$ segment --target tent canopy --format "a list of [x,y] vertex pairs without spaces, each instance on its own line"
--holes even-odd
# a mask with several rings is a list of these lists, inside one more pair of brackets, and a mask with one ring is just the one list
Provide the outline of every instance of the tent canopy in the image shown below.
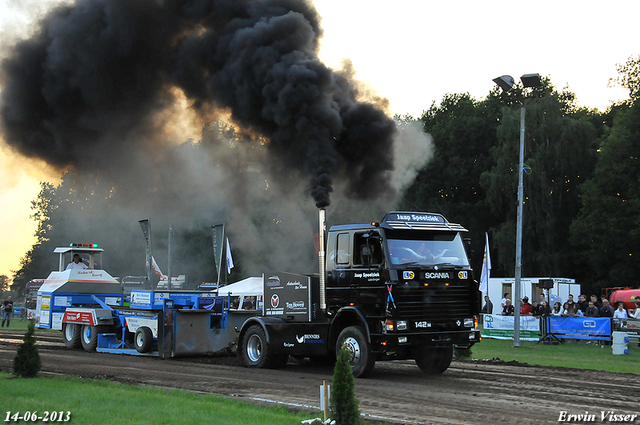
[[259,296],[263,295],[263,277],[250,277],[235,283],[224,286],[219,288],[218,293],[221,296],[226,296],[230,291],[232,296]]

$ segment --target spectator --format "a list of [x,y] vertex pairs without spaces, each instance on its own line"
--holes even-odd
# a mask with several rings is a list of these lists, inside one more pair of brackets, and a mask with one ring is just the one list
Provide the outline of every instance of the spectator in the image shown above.
[[579,303],[574,303],[572,307],[573,309],[573,316],[579,317],[583,317],[584,315],[584,314],[580,307]]
[[520,310],[520,314],[523,315],[531,315],[532,313],[532,306],[529,302],[529,298],[525,296],[522,300]]
[[602,302],[598,299],[597,295],[592,295],[591,294],[590,299],[594,304],[595,307],[599,310],[602,306]]
[[506,304],[506,302],[509,298],[509,294],[507,293],[506,292],[501,300],[501,308],[505,309],[504,308]]
[[570,305],[568,301],[564,303],[563,309],[562,316],[569,317],[573,315],[573,306],[571,303]]
[[609,302],[606,298],[602,298],[602,306],[600,309],[600,317],[613,317],[614,311],[613,307],[609,304]]
[[599,311],[598,307],[596,307],[593,301],[589,301],[588,306],[584,314],[587,317],[599,317]]
[[539,304],[537,300],[533,300],[531,304],[532,306],[531,311],[531,315],[535,316],[533,317],[538,317],[540,316],[539,309]]
[[582,294],[580,296],[579,294],[578,302],[579,308],[583,314],[584,314],[588,306],[588,302],[586,299],[586,295]]
[[539,294],[539,299],[538,304],[539,306],[546,305],[547,303],[544,294]]
[[13,297],[9,296],[8,297],[2,304],[2,321],[0,327],[4,327],[6,320],[7,327],[11,326],[10,325],[10,321],[12,317],[13,313],[13,303],[12,298]]
[[572,294],[569,294],[568,298],[567,303],[571,306],[575,303],[574,298]]
[[485,304],[483,308],[482,307],[481,313],[486,314],[492,314],[493,312],[493,305],[488,295],[486,295],[484,296]]
[[254,298],[253,296],[248,296],[243,302],[243,309],[246,310],[253,310],[256,308]]
[[629,313],[629,318],[638,319],[640,319],[640,300],[636,300],[635,303],[636,308],[633,311],[633,313]]
[[539,316],[545,316],[550,315],[550,311],[551,311],[549,304],[545,302],[546,303],[538,303],[538,310]]
[[513,316],[514,314],[514,307],[511,303],[511,300],[507,299],[506,298],[505,305],[503,308],[502,315],[505,316]]
[[613,317],[615,319],[628,319],[628,314],[625,308],[624,307],[624,303],[622,302],[618,302],[618,307],[615,311]]
[[552,316],[561,316],[562,314],[562,305],[559,303],[561,302],[555,302],[552,310],[551,313]]

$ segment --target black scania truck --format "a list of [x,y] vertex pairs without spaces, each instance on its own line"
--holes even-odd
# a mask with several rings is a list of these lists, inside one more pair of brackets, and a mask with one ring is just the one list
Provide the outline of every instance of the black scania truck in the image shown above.
[[332,226],[327,233],[324,210],[320,210],[320,276],[306,276],[281,273],[264,274],[264,307],[262,315],[249,318],[242,326],[238,338],[238,349],[248,367],[279,367],[285,364],[289,355],[317,359],[333,358],[344,343],[349,348],[354,376],[364,376],[372,371],[375,361],[413,359],[425,374],[440,374],[450,366],[454,347],[467,348],[480,340],[477,321],[481,306],[481,294],[472,272],[461,235],[468,230],[457,224],[449,223],[442,215],[418,212],[391,212],[380,222]]

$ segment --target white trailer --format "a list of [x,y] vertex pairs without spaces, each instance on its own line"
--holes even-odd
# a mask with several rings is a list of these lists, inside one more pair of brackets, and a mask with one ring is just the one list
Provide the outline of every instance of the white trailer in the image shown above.
[[[576,302],[581,292],[581,285],[575,283],[575,279],[565,278],[537,277],[530,277],[528,278],[521,278],[521,284],[520,293],[522,298],[528,297],[530,303],[534,300],[538,300],[540,294],[546,294],[546,290],[539,286],[540,280],[552,279],[554,283],[553,288],[549,289],[549,296],[552,307],[554,302],[559,301],[562,305],[568,298],[569,294],[573,295]],[[513,301],[513,295],[515,292],[515,278],[490,278],[488,284],[488,291],[483,293],[483,307],[484,305],[484,296],[488,295],[493,304],[493,314],[501,314],[501,300],[506,292],[515,306],[519,305]]]

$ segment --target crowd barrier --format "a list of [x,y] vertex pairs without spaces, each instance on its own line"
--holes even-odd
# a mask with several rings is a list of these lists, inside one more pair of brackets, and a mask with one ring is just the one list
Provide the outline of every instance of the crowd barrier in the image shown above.
[[[565,339],[579,340],[612,341],[613,331],[623,331],[635,338],[640,336],[640,319],[628,319],[622,320],[609,318],[591,317],[574,317],[544,316],[540,317],[528,316],[520,316],[520,340],[529,341],[538,341],[550,339],[560,340]],[[514,325],[514,316],[507,316],[488,314],[484,314],[482,338],[507,339],[513,339]]]

